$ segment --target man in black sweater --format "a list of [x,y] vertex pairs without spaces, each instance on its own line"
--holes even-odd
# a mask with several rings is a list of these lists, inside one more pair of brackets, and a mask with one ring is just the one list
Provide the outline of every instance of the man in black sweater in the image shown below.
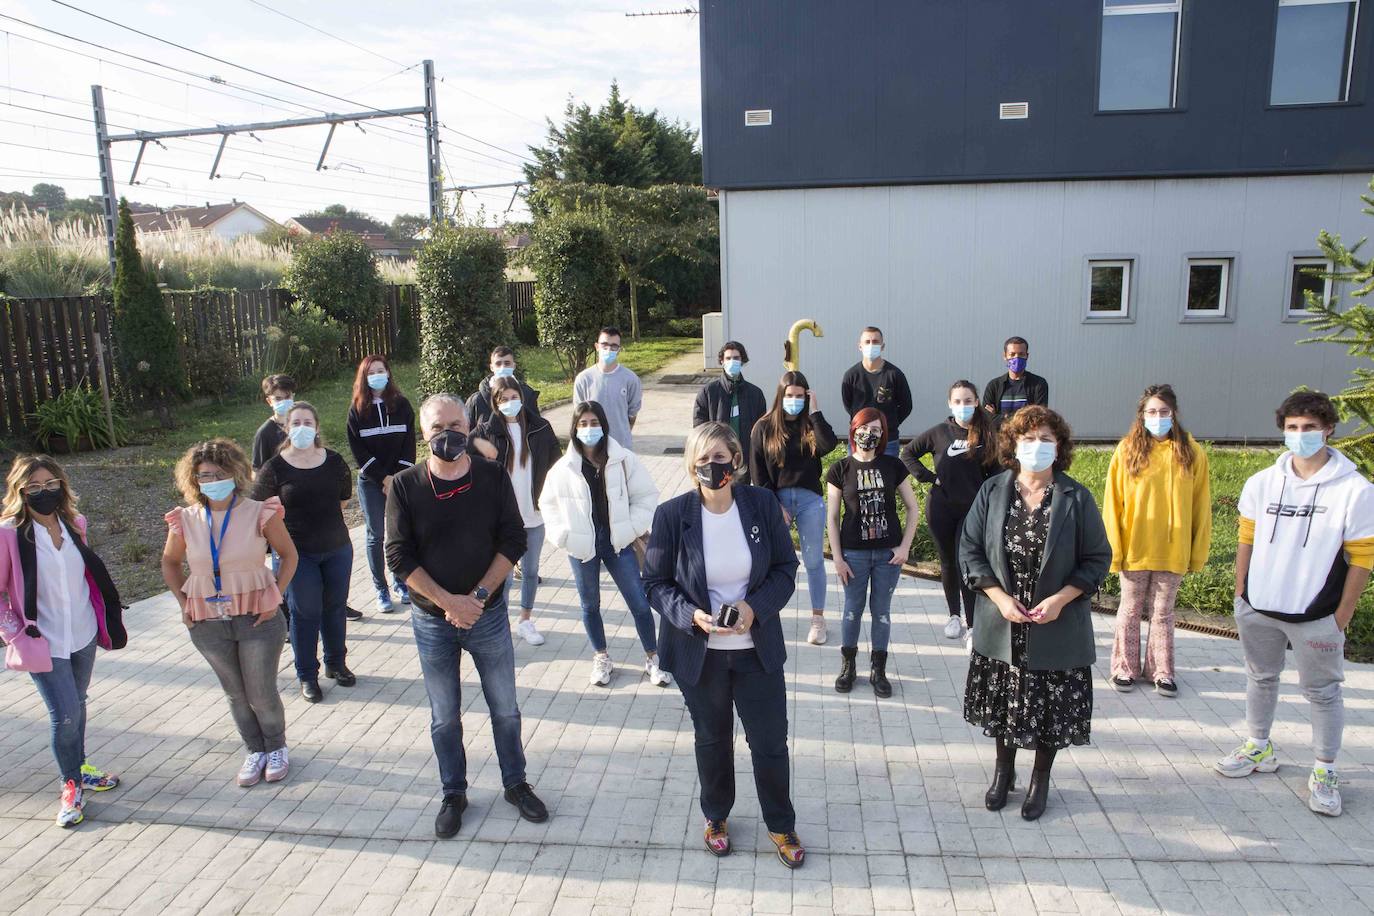
[[[513,348],[504,345],[494,348],[490,355],[489,367],[492,374],[481,381],[476,391],[469,396],[466,402],[466,409],[473,429],[490,417],[492,410],[490,401],[492,379],[499,377],[513,377],[516,370],[516,362]],[[521,389],[522,406],[534,420],[541,416],[538,405],[539,392],[518,379]]]
[[486,700],[507,802],[516,806],[521,816],[535,823],[545,821],[549,813],[526,780],[505,587],[507,576],[527,545],[524,523],[510,479],[502,466],[467,454],[468,416],[460,397],[440,393],[427,398],[419,410],[420,430],[431,448],[428,460],[393,476],[387,506],[385,551],[389,568],[408,585],[413,599],[412,624],[432,716],[431,733],[442,780],[443,798],[434,829],[440,839],[456,835],[466,803],[467,780],[461,716],[460,652],[465,649],[473,659]]
[[1004,360],[1008,371],[990,381],[985,388],[982,399],[982,405],[997,425],[1023,407],[1029,405],[1048,406],[1049,388],[1046,379],[1026,370],[1029,353],[1027,340],[1018,336],[1012,336],[1004,344]]
[[842,403],[850,418],[866,407],[874,407],[885,415],[888,429],[887,454],[897,458],[900,448],[899,427],[911,414],[913,407],[912,395],[904,373],[884,358],[885,343],[882,331],[876,327],[870,326],[863,329],[859,341],[861,361],[848,369],[842,378]]
[[757,386],[743,379],[742,370],[749,360],[744,345],[736,341],[727,341],[718,352],[718,361],[723,371],[722,376],[707,383],[698,393],[693,407],[693,428],[713,420],[730,425],[740,442],[743,452],[744,464],[735,477],[736,483],[750,483],[750,471],[751,431],[759,419],[767,413],[768,407],[764,392]]

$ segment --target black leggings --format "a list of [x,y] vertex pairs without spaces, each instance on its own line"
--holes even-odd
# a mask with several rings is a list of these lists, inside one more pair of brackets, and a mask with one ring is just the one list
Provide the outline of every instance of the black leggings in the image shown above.
[[[1050,772],[1057,754],[1057,749],[1045,747],[1040,747],[1035,750],[1035,758],[1033,769],[1045,772]],[[999,737],[996,742],[996,758],[998,763],[1008,766],[1014,765],[1017,750],[1016,746]]]
[[958,560],[958,545],[961,528],[969,507],[960,507],[952,504],[936,489],[932,489],[927,502],[927,520],[938,554],[941,571],[941,579],[950,616],[959,616],[961,599],[966,623],[972,628],[974,608],[974,594],[964,583],[960,574]]

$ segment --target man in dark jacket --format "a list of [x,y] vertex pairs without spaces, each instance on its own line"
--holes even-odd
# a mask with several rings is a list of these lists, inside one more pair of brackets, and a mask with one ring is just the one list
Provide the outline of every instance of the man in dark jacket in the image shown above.
[[727,341],[718,352],[718,361],[723,371],[722,376],[707,383],[698,393],[693,407],[693,428],[713,420],[728,424],[739,438],[744,454],[744,466],[738,471],[735,480],[740,483],[749,483],[750,435],[753,427],[769,410],[763,390],[742,378],[743,367],[749,360],[745,347],[737,341]]
[[873,325],[863,328],[858,344],[862,360],[850,367],[842,377],[841,397],[844,408],[851,419],[862,409],[872,407],[884,414],[888,429],[886,454],[897,458],[900,448],[900,426],[912,413],[914,401],[906,376],[900,369],[885,358],[885,340],[882,331]]
[[[468,397],[465,405],[473,428],[490,418],[492,412],[490,403],[491,391],[491,379],[495,377],[513,377],[516,369],[516,362],[513,349],[507,346],[498,346],[491,352],[489,367],[492,374],[481,381],[477,390]],[[522,403],[531,416],[536,419],[540,417],[538,402],[539,393],[521,381]]]
[[982,404],[997,425],[1023,407],[1030,405],[1048,406],[1048,383],[1044,378],[1026,370],[1029,353],[1027,340],[1018,336],[1012,336],[1004,344],[1004,359],[1007,371],[990,381],[984,390]]

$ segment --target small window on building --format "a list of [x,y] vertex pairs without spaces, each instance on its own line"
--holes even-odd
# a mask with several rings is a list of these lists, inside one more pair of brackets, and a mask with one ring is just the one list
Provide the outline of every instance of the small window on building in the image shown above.
[[1294,105],[1341,102],[1347,101],[1359,4],[1358,0],[1278,0],[1277,19],[1274,43],[1270,103],[1274,105]]
[[1332,282],[1320,276],[1322,272],[1332,272],[1332,263],[1320,257],[1294,257],[1291,261],[1288,280],[1288,294],[1286,302],[1285,317],[1296,319],[1304,318],[1312,314],[1307,307],[1307,293],[1311,292],[1323,303],[1328,302],[1332,294]]
[[1098,109],[1104,111],[1163,109],[1174,108],[1176,100],[1182,0],[1159,2],[1155,0],[1104,0],[1101,36]]
[[1130,318],[1130,293],[1132,261],[1128,259],[1114,260],[1092,260],[1088,261],[1089,273],[1089,288],[1087,314],[1087,319]]
[[1184,318],[1203,319],[1210,318],[1217,319],[1228,318],[1228,299],[1232,262],[1231,258],[1196,258],[1188,260],[1188,270]]

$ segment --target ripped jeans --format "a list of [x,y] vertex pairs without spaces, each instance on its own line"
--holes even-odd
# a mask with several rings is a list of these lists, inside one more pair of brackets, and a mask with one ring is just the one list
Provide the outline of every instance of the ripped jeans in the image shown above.
[[63,782],[71,780],[81,785],[81,768],[85,760],[86,698],[93,671],[96,652],[96,639],[92,640],[86,647],[71,654],[70,658],[52,658],[53,670],[49,672],[31,673],[31,677],[49,712],[51,733],[51,745]]
[[891,564],[892,548],[873,549],[843,549],[843,557],[854,574],[844,586],[844,600],[842,620],[842,647],[857,648],[865,603],[871,613],[870,626],[871,650],[885,652],[888,648],[890,633],[890,605],[901,571],[902,566]]

